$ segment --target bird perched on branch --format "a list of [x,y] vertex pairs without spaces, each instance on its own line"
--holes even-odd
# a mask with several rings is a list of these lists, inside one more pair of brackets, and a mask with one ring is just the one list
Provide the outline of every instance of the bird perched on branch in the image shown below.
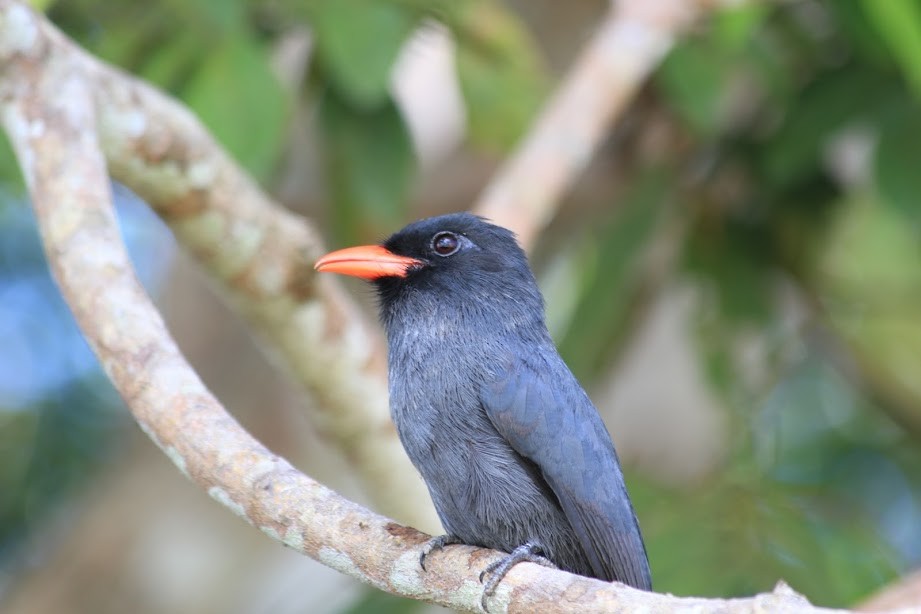
[[449,544],[467,544],[500,550],[510,554],[484,570],[483,608],[508,570],[521,561],[538,562],[582,575],[650,590],[651,582],[646,552],[612,441],[595,407],[559,355],[545,325],[543,300],[524,253],[511,232],[471,214],[461,213],[429,218],[410,224],[378,246],[355,247],[332,252],[316,262],[316,269],[364,278],[376,285],[381,318],[388,337],[391,412],[403,446],[425,481],[447,534],[429,541],[419,559],[424,569],[427,556]]

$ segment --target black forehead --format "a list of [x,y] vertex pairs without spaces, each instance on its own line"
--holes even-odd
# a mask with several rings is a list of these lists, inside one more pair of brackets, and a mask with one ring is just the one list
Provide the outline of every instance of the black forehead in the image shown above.
[[421,249],[427,246],[435,234],[444,231],[465,235],[475,243],[482,239],[492,238],[497,241],[515,241],[511,232],[505,229],[489,223],[481,217],[468,213],[455,213],[418,220],[410,224],[387,239],[383,244],[385,248],[396,253],[403,253]]

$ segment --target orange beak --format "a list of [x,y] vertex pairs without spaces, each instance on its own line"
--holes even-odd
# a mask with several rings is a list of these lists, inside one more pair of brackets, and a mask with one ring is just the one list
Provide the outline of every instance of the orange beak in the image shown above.
[[317,271],[338,273],[357,277],[367,280],[372,280],[384,277],[405,277],[409,269],[424,264],[419,260],[397,255],[380,246],[371,245],[348,248],[332,252],[322,257],[316,262],[314,267]]

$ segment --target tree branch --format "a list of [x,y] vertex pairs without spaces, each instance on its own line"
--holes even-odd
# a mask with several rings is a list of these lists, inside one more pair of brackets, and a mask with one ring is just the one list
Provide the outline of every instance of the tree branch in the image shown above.
[[505,164],[481,196],[474,208],[475,212],[515,231],[524,247],[530,248],[543,228],[550,222],[566,191],[585,168],[612,125],[623,113],[648,76],[671,48],[678,36],[699,18],[717,8],[738,4],[744,0],[617,0],[606,18],[515,153]]
[[[184,474],[227,508],[274,539],[325,564],[388,592],[468,611],[477,611],[481,588],[477,573],[499,554],[471,547],[453,547],[433,557],[428,573],[418,567],[419,547],[427,537],[352,503],[299,472],[253,439],[219,404],[188,365],[135,276],[118,231],[105,163],[95,128],[99,120],[93,97],[99,90],[97,78],[82,55],[76,54],[25,5],[9,0],[0,0],[0,111],[30,191],[45,250],[58,285],[100,361],[140,425]],[[490,603],[497,612],[650,611],[798,612],[819,611],[783,584],[773,592],[747,599],[707,600],[649,593],[524,563],[511,571]]]

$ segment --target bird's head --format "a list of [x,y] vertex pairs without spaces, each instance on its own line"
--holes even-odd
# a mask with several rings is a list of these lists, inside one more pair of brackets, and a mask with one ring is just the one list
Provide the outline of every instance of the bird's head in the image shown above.
[[524,309],[543,321],[543,302],[524,254],[512,232],[469,213],[456,213],[420,220],[407,226],[378,245],[355,247],[336,251],[321,257],[314,266],[317,270],[354,276],[373,282],[378,291],[384,316],[411,296],[422,303],[432,305],[454,305],[467,312],[472,306],[482,310],[514,312]]

